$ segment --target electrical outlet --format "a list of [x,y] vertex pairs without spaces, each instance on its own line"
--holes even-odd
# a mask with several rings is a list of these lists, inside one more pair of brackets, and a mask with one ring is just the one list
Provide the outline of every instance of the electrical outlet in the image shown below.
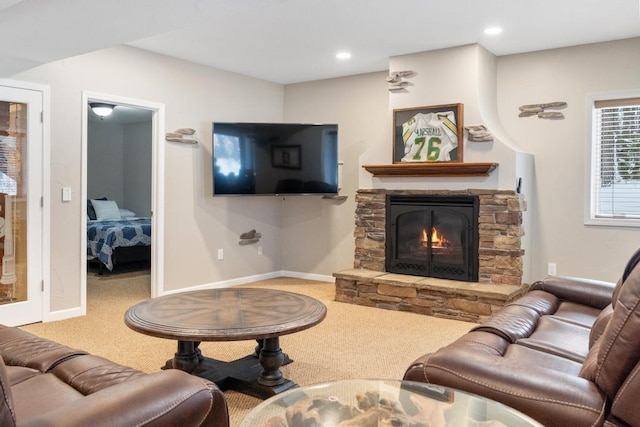
[[263,255],[263,248],[262,246],[258,246],[257,250],[258,254],[259,255]]
[[548,263],[548,275],[556,275],[557,271],[557,267],[556,263],[550,263],[552,262]]
[[218,249],[217,254],[217,259],[219,260],[223,260],[224,258],[224,253],[223,249]]

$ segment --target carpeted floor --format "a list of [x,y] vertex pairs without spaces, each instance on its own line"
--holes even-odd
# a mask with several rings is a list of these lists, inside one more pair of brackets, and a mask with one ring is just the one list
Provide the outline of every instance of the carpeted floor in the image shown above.
[[[313,328],[281,337],[280,342],[282,348],[295,362],[281,368],[284,375],[301,386],[340,379],[359,378],[385,378],[400,379],[408,365],[419,356],[443,346],[469,331],[473,324],[413,314],[353,305],[334,301],[334,284],[289,278],[280,278],[255,283],[246,286],[272,288],[305,294],[318,299],[327,306],[328,312],[325,320]],[[89,275],[87,316],[55,322],[26,325],[23,329],[44,337],[105,357],[115,362],[147,372],[157,371],[176,352],[176,342],[142,335],[127,328],[123,321],[124,312],[131,306],[149,297],[149,275],[127,274],[123,276],[104,277]],[[230,361],[245,356],[253,351],[255,341],[201,343],[202,354],[218,359]],[[260,403],[259,399],[228,390],[226,394],[232,426],[237,426],[247,412]]]

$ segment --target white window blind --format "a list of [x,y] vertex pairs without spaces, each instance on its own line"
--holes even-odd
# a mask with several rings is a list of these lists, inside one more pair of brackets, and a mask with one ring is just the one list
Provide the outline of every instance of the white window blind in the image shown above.
[[594,102],[592,142],[592,164],[591,189],[592,207],[591,217],[595,219],[608,218],[636,220],[640,219],[640,98],[627,98],[623,99],[599,100]]

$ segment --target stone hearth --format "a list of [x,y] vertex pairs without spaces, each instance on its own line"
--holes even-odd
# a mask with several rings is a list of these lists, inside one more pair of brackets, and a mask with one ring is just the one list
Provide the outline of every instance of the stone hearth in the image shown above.
[[466,282],[381,272],[364,269],[352,269],[335,273],[336,301],[391,310],[405,311],[445,318],[479,323],[496,314],[502,307],[523,294],[526,290],[526,286],[501,285]]
[[[522,213],[527,209],[523,197],[513,191],[483,190],[450,191],[444,190],[395,190],[376,189],[358,191],[357,196],[354,269],[335,273],[336,281],[336,300],[351,303],[387,309],[408,311],[440,317],[476,322],[480,322],[490,317],[506,304],[524,293],[526,286],[522,284],[524,251],[521,245],[522,229]],[[425,277],[385,273],[385,202],[387,194],[464,195],[478,195],[480,200],[479,219],[479,282],[463,282]]]

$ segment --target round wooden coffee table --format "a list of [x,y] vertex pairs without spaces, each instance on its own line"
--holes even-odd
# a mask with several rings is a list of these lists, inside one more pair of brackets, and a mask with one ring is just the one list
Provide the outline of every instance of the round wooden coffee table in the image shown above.
[[[248,288],[225,288],[194,291],[174,294],[147,300],[133,306],[125,313],[125,322],[128,327],[140,333],[156,337],[178,340],[178,349],[173,359],[168,360],[163,369],[176,368],[213,381],[223,390],[232,389],[261,398],[267,398],[295,386],[295,383],[283,377],[279,367],[292,361],[279,347],[279,336],[308,329],[322,321],[326,315],[326,306],[316,299],[300,294],[270,289]],[[255,339],[258,343],[253,354],[231,362],[225,362],[205,357],[200,352],[199,345],[201,341],[231,341]]]

